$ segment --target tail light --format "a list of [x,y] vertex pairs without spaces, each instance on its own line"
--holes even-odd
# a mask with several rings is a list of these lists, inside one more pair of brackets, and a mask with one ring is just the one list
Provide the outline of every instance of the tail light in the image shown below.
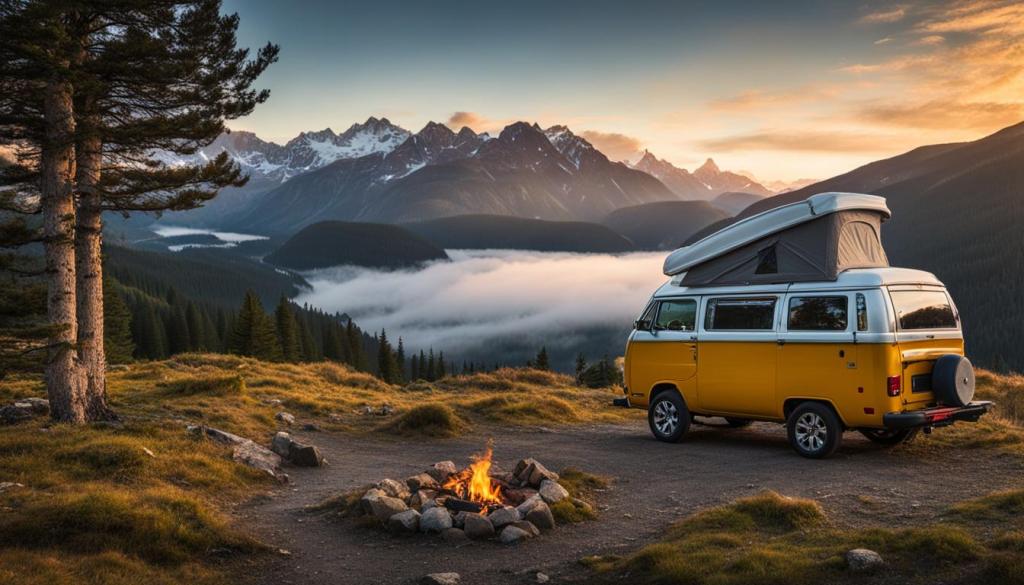
[[888,396],[893,397],[898,397],[901,393],[901,376],[891,376],[887,378],[887,392]]

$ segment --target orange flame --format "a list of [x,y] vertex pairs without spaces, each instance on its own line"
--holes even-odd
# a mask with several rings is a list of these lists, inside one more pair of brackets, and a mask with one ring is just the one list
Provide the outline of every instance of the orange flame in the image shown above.
[[476,457],[474,462],[469,467],[450,477],[443,487],[454,492],[462,499],[485,504],[502,504],[500,486],[495,486],[489,475],[489,471],[492,465],[492,449],[489,444],[484,455]]

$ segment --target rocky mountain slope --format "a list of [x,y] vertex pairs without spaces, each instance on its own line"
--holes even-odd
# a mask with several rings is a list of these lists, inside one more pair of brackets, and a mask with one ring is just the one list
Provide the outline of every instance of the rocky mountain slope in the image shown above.
[[659,179],[682,199],[711,200],[725,192],[743,192],[763,196],[769,196],[774,193],[756,181],[744,175],[728,171],[722,171],[712,159],[708,158],[703,165],[691,173],[685,169],[677,167],[645,150],[644,155],[632,167],[647,173]]

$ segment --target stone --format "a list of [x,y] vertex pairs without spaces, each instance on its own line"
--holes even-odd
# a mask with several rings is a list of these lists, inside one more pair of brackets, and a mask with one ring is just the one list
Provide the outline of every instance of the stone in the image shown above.
[[205,436],[208,438],[226,445],[239,445],[251,440],[215,428],[198,425],[188,425],[187,430],[192,433]]
[[547,504],[543,502],[539,502],[530,509],[528,513],[524,515],[524,519],[530,522],[542,530],[547,530],[555,527],[555,523],[553,515]]
[[406,479],[406,484],[411,491],[415,492],[422,489],[432,489],[436,490],[439,486],[437,481],[432,476],[427,473],[422,473]]
[[317,447],[296,441],[286,432],[281,431],[276,433],[271,442],[271,450],[292,463],[299,466],[316,467],[323,465],[324,461],[321,453]]
[[478,540],[492,538],[495,534],[495,529],[491,521],[486,517],[473,513],[467,513],[464,518],[464,531],[469,538]]
[[15,482],[8,482],[0,482],[0,494],[8,490],[16,488],[21,488],[25,487],[23,484]]
[[458,573],[450,572],[438,573],[429,574],[420,579],[420,585],[457,585],[460,583],[461,577]]
[[521,520],[521,516],[515,507],[506,506],[490,512],[488,518],[494,528],[499,530],[505,526]]
[[528,539],[532,536],[527,532],[513,525],[508,525],[500,532],[500,540],[503,544],[510,545],[515,544]]
[[370,488],[360,499],[360,506],[363,512],[368,515],[372,515],[373,513],[372,501],[388,495],[378,488]]
[[406,486],[402,483],[392,479],[384,479],[377,483],[377,487],[385,492],[389,496],[397,498],[406,499],[411,495]]
[[450,461],[436,462],[431,468],[426,470],[426,473],[430,475],[438,484],[442,483],[447,480],[449,476],[453,475],[457,472],[457,468],[454,462]]
[[875,570],[884,565],[884,561],[880,555],[876,552],[868,549],[859,548],[848,551],[845,555],[845,561],[850,570],[854,572],[867,572]]
[[409,505],[416,507],[424,507],[435,498],[436,492],[432,490],[419,490],[409,497]]
[[273,436],[271,443],[271,450],[282,457],[288,458],[290,446],[292,441],[289,433],[283,431],[279,431]]
[[233,460],[265,472],[281,482],[288,482],[288,476],[280,471],[281,457],[270,450],[248,439],[243,439],[243,442],[236,445],[232,454]]
[[320,432],[321,428],[314,423],[305,423],[302,427],[303,431],[314,432]]
[[440,507],[432,507],[421,513],[420,524],[420,530],[423,532],[433,532],[440,533],[454,526],[452,517],[446,508]]
[[543,500],[539,494],[532,496],[517,506],[516,509],[521,517],[524,517],[532,508],[538,504],[543,503]]
[[49,414],[49,401],[45,399],[36,397],[28,397],[15,400],[14,406],[29,410],[34,415],[44,415]]
[[539,494],[544,501],[549,504],[555,504],[569,497],[569,492],[557,482],[545,479],[540,482]]
[[558,474],[547,469],[540,462],[534,462],[534,464],[528,469],[529,473],[528,485],[532,487],[539,487],[542,481],[546,479],[556,482],[560,479]]
[[544,573],[538,571],[535,576],[536,582],[541,584],[550,582],[550,577]]
[[540,535],[540,530],[532,523],[524,520],[520,521],[510,524],[526,532],[532,536],[536,536]]
[[31,410],[26,408],[22,408],[12,404],[0,407],[0,424],[7,425],[13,425],[29,419],[33,417]]
[[388,527],[392,532],[401,533],[414,533],[418,531],[420,515],[416,510],[409,509],[393,515],[388,519]]
[[385,495],[368,500],[368,502],[372,515],[383,521],[387,521],[394,515],[409,509],[403,500]]
[[286,424],[290,426],[295,423],[295,418],[292,414],[282,411],[275,414],[275,419]]
[[441,534],[443,540],[448,543],[458,546],[469,544],[470,541],[464,530],[455,527],[444,530]]

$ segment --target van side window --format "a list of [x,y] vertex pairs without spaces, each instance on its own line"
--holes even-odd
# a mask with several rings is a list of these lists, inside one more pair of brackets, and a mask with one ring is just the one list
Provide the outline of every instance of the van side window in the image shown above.
[[847,328],[848,320],[848,298],[844,296],[809,296],[805,297],[791,297],[789,304],[788,329],[792,331],[796,330],[813,331],[843,331]]
[[709,300],[706,313],[705,326],[706,330],[773,330],[776,298],[718,298]]
[[890,294],[898,317],[900,329],[906,330],[927,329],[957,329],[957,318],[944,291],[913,290],[909,291],[891,291]]
[[857,331],[867,331],[868,327],[866,299],[863,293],[856,293],[856,307]]
[[658,306],[658,302],[652,302],[644,311],[640,318],[635,323],[635,329],[646,331],[650,330],[654,319],[654,315]]
[[696,301],[691,299],[684,299],[680,300],[662,301],[655,326],[655,329],[662,330],[685,331],[691,331],[695,330],[697,305]]

